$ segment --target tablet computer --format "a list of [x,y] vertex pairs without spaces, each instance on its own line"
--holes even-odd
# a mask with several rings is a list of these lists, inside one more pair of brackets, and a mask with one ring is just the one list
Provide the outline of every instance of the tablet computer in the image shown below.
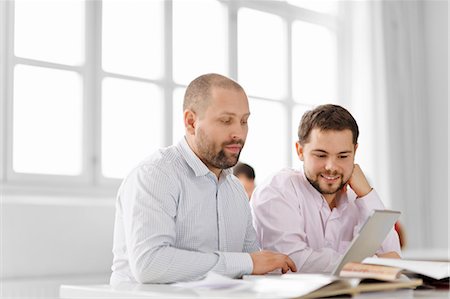
[[338,276],[344,265],[349,262],[362,262],[365,258],[373,256],[394,226],[400,215],[400,211],[384,210],[373,210],[372,214],[368,218],[361,228],[358,234],[353,239],[345,253],[331,274]]

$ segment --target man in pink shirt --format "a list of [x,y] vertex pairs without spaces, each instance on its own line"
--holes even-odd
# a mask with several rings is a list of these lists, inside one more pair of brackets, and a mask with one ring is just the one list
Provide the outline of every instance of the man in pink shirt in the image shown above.
[[[283,169],[258,186],[253,193],[251,204],[254,217],[254,225],[262,247],[289,255],[296,265],[299,272],[331,272],[372,210],[385,208],[377,193],[369,184],[359,165],[354,163],[359,131],[356,121],[345,108],[335,105],[323,105],[303,114],[298,131],[299,140],[296,144],[296,151],[303,164],[303,170]],[[393,228],[377,252],[378,256],[400,258],[400,248],[398,236]]]

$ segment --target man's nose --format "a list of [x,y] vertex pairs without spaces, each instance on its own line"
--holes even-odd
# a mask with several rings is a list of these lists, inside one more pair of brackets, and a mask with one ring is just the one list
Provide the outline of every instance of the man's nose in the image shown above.
[[246,139],[247,131],[248,131],[247,128],[244,127],[240,125],[234,127],[232,132],[231,135],[232,139],[235,140],[240,140],[240,139],[244,140]]
[[327,171],[335,171],[337,167],[336,164],[335,160],[331,158],[327,159],[326,163],[325,168]]

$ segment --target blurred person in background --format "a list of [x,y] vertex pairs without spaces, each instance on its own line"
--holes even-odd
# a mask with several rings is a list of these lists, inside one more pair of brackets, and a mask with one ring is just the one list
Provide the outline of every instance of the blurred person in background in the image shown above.
[[233,173],[240,181],[244,187],[245,190],[247,194],[249,201],[251,198],[251,196],[255,188],[255,172],[253,167],[245,163],[239,163],[233,167]]

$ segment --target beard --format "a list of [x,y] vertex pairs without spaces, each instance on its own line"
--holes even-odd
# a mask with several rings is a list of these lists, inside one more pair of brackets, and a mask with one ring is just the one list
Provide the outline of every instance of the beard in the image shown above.
[[[343,179],[343,175],[339,174],[340,178],[340,182],[337,187],[332,186],[335,184],[329,184],[323,183],[322,182],[322,187],[319,180],[320,174],[320,173],[316,175],[315,180],[305,169],[305,176],[310,183],[319,193],[324,194],[335,194],[345,186],[350,178],[350,177],[345,180]],[[326,175],[334,176],[338,175],[337,171],[336,173],[326,173]]]
[[238,162],[241,151],[235,154],[231,153],[227,154],[224,149],[226,145],[237,144],[244,146],[245,141],[241,139],[233,140],[225,142],[219,145],[217,145],[207,138],[206,134],[202,130],[198,130],[198,141],[196,145],[201,160],[207,165],[220,169],[226,169],[235,166]]

